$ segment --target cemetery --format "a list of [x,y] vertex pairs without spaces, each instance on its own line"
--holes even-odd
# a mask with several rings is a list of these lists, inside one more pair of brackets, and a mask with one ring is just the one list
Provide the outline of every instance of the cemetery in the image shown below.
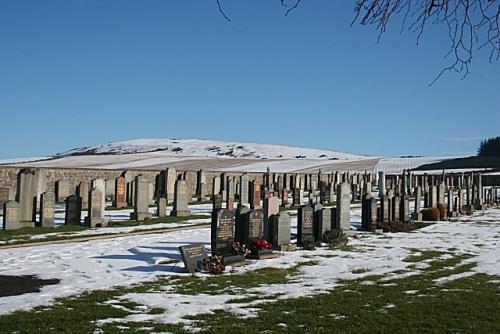
[[[359,290],[365,284],[375,284],[369,295],[393,281],[410,287],[416,283],[406,276],[411,273],[425,282],[427,275],[451,285],[470,277],[480,276],[486,299],[496,287],[482,281],[485,274],[492,279],[499,274],[498,254],[500,186],[483,180],[481,171],[422,173],[404,170],[400,173],[339,171],[308,173],[275,173],[269,167],[262,173],[206,171],[202,169],[187,171],[171,168],[142,175],[135,171],[113,171],[115,179],[52,180],[40,169],[29,167],[18,171],[15,188],[4,191],[0,255],[5,274],[14,282],[19,282],[22,275],[31,275],[36,280],[51,282],[33,290],[9,289],[0,300],[1,321],[13,326],[47,305],[75,303],[76,309],[90,304],[86,296],[111,306],[94,323],[81,325],[106,331],[123,327],[135,330],[141,327],[183,332],[207,326],[217,333],[243,321],[252,327],[252,318],[276,312],[274,304],[284,305],[298,299],[307,304],[310,298],[324,300],[334,309],[328,296],[352,289]],[[34,319],[33,326],[53,312],[62,312],[59,306],[51,306]],[[336,323],[349,316],[340,310],[335,312]],[[211,324],[223,311],[226,324]],[[122,307],[123,303],[144,307],[141,311]],[[64,266],[71,268],[68,276],[60,274]],[[434,276],[446,267],[450,271],[442,276]],[[77,251],[70,246],[79,244],[84,248]],[[430,272],[426,263],[439,267]],[[161,287],[172,287],[174,292],[163,291]],[[81,282],[77,288],[73,283],[74,279]],[[352,308],[361,300],[353,299]],[[390,299],[385,307],[393,307]],[[177,305],[173,314],[170,305]],[[31,293],[39,295],[32,301]],[[22,264],[29,259],[30,267]],[[54,263],[47,268],[46,261]]]
[[500,334],[500,114],[497,107],[500,83],[500,0],[354,0],[350,1],[254,0],[84,0],[13,0],[0,2],[0,330],[0,334],[301,334],[305,333]]

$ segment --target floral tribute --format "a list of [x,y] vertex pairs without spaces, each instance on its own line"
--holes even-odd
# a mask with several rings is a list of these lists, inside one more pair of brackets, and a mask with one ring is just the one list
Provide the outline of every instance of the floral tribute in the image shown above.
[[206,271],[207,271],[212,274],[220,274],[224,272],[225,268],[223,261],[223,256],[214,255],[208,257],[203,260],[203,265]]

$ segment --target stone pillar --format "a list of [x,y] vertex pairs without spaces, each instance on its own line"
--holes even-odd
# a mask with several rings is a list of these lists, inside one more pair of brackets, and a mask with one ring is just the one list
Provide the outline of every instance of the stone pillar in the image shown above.
[[166,213],[166,209],[167,203],[166,198],[160,197],[157,201],[157,216],[160,217],[165,217]]
[[337,189],[337,206],[336,223],[336,227],[345,232],[350,232],[350,204],[351,200],[350,187],[349,183],[344,182],[339,185]]
[[121,176],[115,179],[115,193],[113,206],[116,208],[123,208],[127,207],[126,194],[126,180],[124,176]]
[[386,183],[385,178],[385,174],[383,171],[379,171],[378,183],[379,193],[379,197],[380,197],[384,196],[386,192],[385,185]]
[[97,188],[93,188],[88,194],[89,198],[88,201],[89,205],[88,210],[88,214],[85,220],[85,226],[90,227],[103,227],[107,225],[107,221],[104,217],[104,211],[102,198],[104,197],[103,193]]
[[130,214],[130,220],[143,221],[148,219],[152,216],[149,212],[149,184],[148,180],[141,175],[135,177],[134,210],[134,212]]

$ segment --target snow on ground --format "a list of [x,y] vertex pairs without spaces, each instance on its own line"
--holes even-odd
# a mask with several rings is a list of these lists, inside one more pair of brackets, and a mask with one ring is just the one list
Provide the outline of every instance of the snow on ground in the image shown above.
[[18,158],[4,159],[0,159],[0,165],[7,164],[13,164],[27,162],[37,161],[51,159],[51,157],[29,157],[27,158]]
[[[171,223],[163,223],[122,227],[91,228],[82,231],[70,232],[57,232],[57,226],[64,225],[65,216],[64,209],[64,205],[56,204],[55,225],[56,225],[55,232],[29,236],[31,240],[41,240],[57,236],[62,237],[78,237],[95,236],[105,234],[119,234],[156,229],[182,227],[210,223],[210,217],[212,208],[212,204],[204,204],[190,205],[189,208],[192,215],[207,215],[207,218],[196,219],[192,219],[181,222]],[[134,211],[131,209],[124,209],[122,210],[107,210],[104,215],[110,222],[115,221],[130,220],[130,214]],[[18,240],[11,240],[7,241],[0,241],[0,246],[14,242]],[[87,215],[87,211],[82,211],[82,217],[81,221],[82,223]],[[155,214],[157,208],[149,208],[150,214]],[[172,208],[170,205],[166,210],[166,215],[169,215]],[[0,225],[3,225],[3,217],[0,217]]]
[[[233,270],[238,273],[265,267],[288,268],[305,261],[318,261],[313,265],[301,267],[301,273],[286,284],[269,284],[242,291],[237,297],[266,296],[273,300],[276,294],[282,294],[277,298],[290,298],[323,292],[335,286],[339,279],[352,279],[374,274],[388,274],[400,269],[417,270],[407,268],[410,263],[402,261],[415,250],[431,249],[463,254],[471,254],[478,265],[471,271],[498,275],[500,271],[499,241],[500,235],[500,209],[490,209],[485,214],[477,213],[471,217],[464,217],[455,222],[441,222],[408,234],[401,233],[380,235],[369,233],[358,232],[357,238],[350,238],[350,244],[362,251],[346,251],[322,249],[284,253],[275,259],[253,261],[250,265]],[[43,287],[41,292],[0,298],[0,314],[50,303],[54,298],[76,294],[90,290],[130,284],[153,279],[157,275],[188,275],[182,271],[178,246],[193,243],[203,243],[209,249],[210,237],[210,228],[135,236],[129,236],[104,240],[92,240],[88,242],[34,246],[21,249],[0,249],[0,266],[4,275],[39,275],[42,279],[61,278],[61,283]],[[225,303],[235,295],[224,294],[212,297],[205,295],[189,296],[164,291],[155,293],[130,294],[123,297],[151,307],[167,307],[166,313],[153,315],[142,314],[131,316],[127,320],[141,320],[152,319],[165,322],[179,322],[183,316],[204,313],[217,309],[223,309],[247,316],[252,316],[253,312],[247,305]],[[359,225],[360,208],[351,210],[352,225]],[[296,227],[296,217],[292,217],[292,225]]]
[[77,148],[63,153],[58,154],[58,156],[63,156],[71,154],[122,154],[152,152],[156,152],[160,151],[179,155],[205,157],[223,157],[262,158],[294,158],[298,156],[303,156],[307,158],[337,158],[345,160],[357,159],[363,156],[353,154],[327,150],[279,145],[236,142],[196,139],[136,139],[102,144],[90,147]]
[[374,172],[383,171],[386,173],[402,173],[404,170],[413,169],[426,164],[435,163],[450,159],[454,159],[458,157],[409,157],[407,158],[386,158],[380,159],[375,167]]

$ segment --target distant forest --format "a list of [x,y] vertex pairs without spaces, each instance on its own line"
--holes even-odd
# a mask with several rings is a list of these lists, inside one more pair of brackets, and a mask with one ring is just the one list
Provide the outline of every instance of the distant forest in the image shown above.
[[486,139],[481,141],[480,146],[478,150],[478,156],[481,157],[487,157],[500,156],[500,137],[494,137],[496,138],[492,138]]

